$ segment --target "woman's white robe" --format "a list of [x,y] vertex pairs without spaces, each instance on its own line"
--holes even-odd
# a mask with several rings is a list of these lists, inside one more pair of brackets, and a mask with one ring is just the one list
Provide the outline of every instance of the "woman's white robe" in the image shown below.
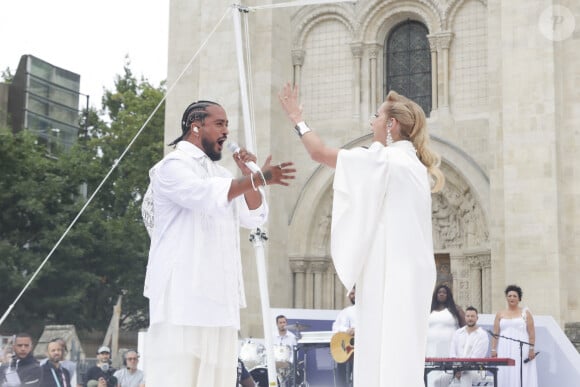
[[380,387],[423,387],[423,376],[427,326],[431,297],[436,277],[432,237],[430,179],[426,168],[418,159],[413,145],[407,141],[399,141],[387,147],[375,141],[368,149],[361,148],[339,151],[335,176],[331,247],[333,259],[338,275],[347,289],[357,286],[357,328],[355,340],[354,385]]

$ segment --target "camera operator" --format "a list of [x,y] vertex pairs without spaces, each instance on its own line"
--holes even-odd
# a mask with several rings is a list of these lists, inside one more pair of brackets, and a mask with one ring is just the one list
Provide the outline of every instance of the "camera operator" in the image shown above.
[[88,370],[85,377],[85,387],[117,387],[117,379],[113,375],[116,370],[112,367],[110,358],[111,356],[110,348],[106,346],[101,346],[97,352],[97,364]]

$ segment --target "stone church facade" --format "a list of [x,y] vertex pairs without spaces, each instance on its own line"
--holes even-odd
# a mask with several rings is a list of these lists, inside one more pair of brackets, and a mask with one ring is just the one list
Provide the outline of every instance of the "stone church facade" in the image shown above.
[[[347,301],[346,291],[335,275],[329,248],[333,170],[312,163],[279,107],[276,95],[286,80],[300,85],[305,119],[330,145],[347,148],[369,145],[371,140],[369,120],[390,88],[414,99],[426,110],[433,148],[442,155],[442,168],[447,180],[444,191],[433,195],[433,228],[438,281],[452,285],[456,301],[464,307],[473,305],[486,314],[504,308],[503,288],[513,282],[524,288],[524,303],[536,314],[552,315],[563,327],[580,321],[580,239],[580,74],[577,69],[580,62],[580,5],[577,1],[517,0],[360,0],[355,3],[340,3],[287,8],[258,9],[245,14],[248,35],[257,154],[261,161],[270,153],[275,161],[294,160],[299,173],[290,188],[269,187],[270,217],[267,227],[266,255],[271,307],[283,308],[341,309]],[[244,144],[234,31],[229,0],[171,0],[166,119],[166,144],[178,135],[181,112],[192,101],[205,98],[220,102],[229,115],[231,140]],[[242,336],[261,336],[260,304],[254,250],[249,241],[243,248],[244,270],[249,307],[242,313]],[[265,5],[267,0],[243,2],[243,6]],[[224,163],[234,168],[228,154],[224,154]]]

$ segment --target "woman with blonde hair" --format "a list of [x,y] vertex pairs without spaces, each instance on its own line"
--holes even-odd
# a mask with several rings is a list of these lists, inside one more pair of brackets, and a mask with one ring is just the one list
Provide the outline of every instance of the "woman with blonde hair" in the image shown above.
[[433,250],[431,222],[431,192],[439,191],[444,183],[444,177],[439,168],[440,157],[430,149],[425,114],[416,103],[392,91],[372,119],[373,142],[368,148],[338,149],[327,146],[303,121],[297,88],[287,83],[279,95],[280,102],[310,156],[313,160],[335,169],[331,243],[332,256],[337,273],[347,289],[357,286],[357,318],[356,361],[354,367],[354,386],[409,387],[422,387],[428,316],[430,311],[430,300],[436,277]]

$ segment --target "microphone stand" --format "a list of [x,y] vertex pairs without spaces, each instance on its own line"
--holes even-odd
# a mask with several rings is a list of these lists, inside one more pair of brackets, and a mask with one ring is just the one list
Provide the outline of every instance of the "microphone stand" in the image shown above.
[[505,336],[498,334],[493,333],[489,331],[493,337],[498,338],[502,338],[513,341],[519,343],[520,355],[519,371],[520,377],[520,387],[523,387],[523,345],[526,344],[531,346],[531,343],[524,341]]

